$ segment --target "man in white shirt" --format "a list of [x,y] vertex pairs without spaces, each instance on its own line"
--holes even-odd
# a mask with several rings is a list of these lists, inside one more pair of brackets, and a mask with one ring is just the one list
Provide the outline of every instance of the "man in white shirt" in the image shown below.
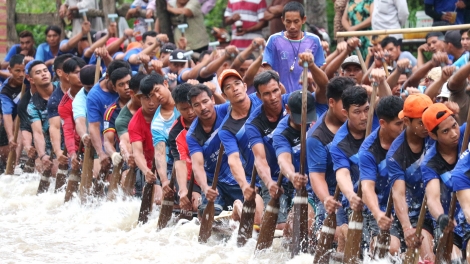
[[[372,15],[372,30],[394,29],[404,27],[408,18],[409,14],[408,8],[406,0],[375,0],[374,3],[374,7]],[[389,35],[393,36],[398,39],[402,39],[404,35],[400,34]]]

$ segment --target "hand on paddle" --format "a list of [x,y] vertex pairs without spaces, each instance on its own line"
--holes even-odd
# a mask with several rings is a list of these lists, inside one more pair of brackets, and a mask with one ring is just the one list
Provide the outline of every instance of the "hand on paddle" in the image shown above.
[[145,181],[148,183],[154,183],[157,179],[154,173],[149,169],[145,172]]
[[447,81],[453,74],[456,69],[456,67],[454,66],[446,66],[442,68],[441,80],[443,81]]
[[404,234],[405,240],[407,247],[415,249],[420,247],[423,239],[425,237],[421,236],[419,239],[416,235],[416,229],[414,228],[406,228],[408,229],[404,229]]
[[82,139],[83,143],[84,146],[86,147],[90,147],[91,145],[91,139],[89,135],[90,134],[84,134],[81,139]]
[[203,187],[203,191],[207,200],[213,202],[214,202],[218,195],[217,187],[214,191],[210,186],[206,185],[204,189]]
[[100,159],[101,169],[106,169],[107,171],[110,167],[111,163],[111,159],[107,154],[103,154],[99,157]]
[[10,151],[15,151],[18,145],[13,139],[10,139],[8,144]]
[[283,188],[278,186],[276,182],[272,180],[266,185],[270,195],[272,199],[278,199],[284,192]]
[[354,50],[358,47],[359,47],[361,43],[360,40],[356,37],[351,37],[353,38],[349,38],[346,43],[347,43],[347,48],[350,52]]
[[449,59],[447,53],[443,52],[438,52],[434,54],[433,53],[432,59],[432,63],[434,67],[446,66],[447,65],[452,64],[452,63]]
[[69,161],[68,157],[63,154],[63,153],[62,151],[60,155],[57,155],[57,159],[59,163],[59,164],[64,165],[68,165],[68,161]]
[[169,183],[170,185],[170,180],[162,181],[162,184],[163,196],[168,198],[173,196],[173,195],[175,191],[171,187],[170,189]]
[[36,158],[36,150],[35,148],[31,146],[27,151],[27,156],[30,158]]
[[299,54],[299,64],[302,68],[303,66],[303,62],[307,62],[309,67],[313,66],[314,62],[314,57],[312,53],[310,52],[304,52]]
[[49,155],[43,155],[40,161],[41,161],[42,166],[43,170],[47,170],[47,169],[51,168],[52,164],[52,160],[51,162],[50,157]]
[[241,188],[243,193],[244,199],[246,201],[250,200],[254,200],[256,195],[255,189],[250,187],[250,184],[247,183]]
[[370,74],[369,77],[370,82],[372,83],[376,82],[378,84],[383,83],[381,82],[385,81],[386,77],[385,71],[381,69],[373,69]]
[[335,200],[333,196],[329,196],[325,198],[323,203],[324,205],[325,211],[326,209],[327,214],[331,214],[335,212],[340,206],[341,208],[341,204],[340,202]]
[[387,217],[385,213],[385,212],[380,211],[377,215],[374,215],[377,222],[378,226],[381,230],[389,230],[391,227],[392,222],[392,218]]
[[362,211],[364,205],[362,199],[355,193],[354,193],[348,198],[350,205],[351,209],[355,211]]
[[178,195],[179,195],[180,199],[180,204],[179,204],[181,209],[188,210],[192,210],[192,201],[189,200],[187,196],[188,195],[188,191],[187,188],[180,188]]
[[71,156],[71,166],[73,170],[77,170],[79,169],[81,164],[80,165],[80,160],[79,160],[77,155],[75,154],[77,153],[73,153]]
[[134,154],[130,154],[129,153],[128,158],[126,162],[127,162],[128,166],[133,168],[136,167],[135,159],[133,155]]
[[301,189],[301,188],[306,186],[308,181],[308,177],[306,175],[302,175],[298,173],[295,173],[295,174],[291,176],[291,181],[295,189],[297,190]]

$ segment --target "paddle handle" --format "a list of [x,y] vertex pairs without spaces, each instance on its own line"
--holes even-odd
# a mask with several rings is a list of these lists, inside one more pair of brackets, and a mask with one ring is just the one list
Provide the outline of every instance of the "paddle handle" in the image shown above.
[[216,167],[214,174],[213,180],[211,188],[214,190],[216,190],[216,187],[218,183],[218,177],[220,170],[222,161],[222,157],[224,153],[224,146],[221,141],[220,145],[219,152],[217,160]]
[[386,216],[390,218],[393,205],[393,197],[392,190],[390,190],[387,203],[386,212],[385,211]]
[[94,83],[97,83],[99,81],[100,75],[100,69],[101,61],[101,57],[98,56],[97,59],[96,63],[95,76]]
[[359,48],[360,47],[356,47],[355,50],[357,55],[360,62],[361,68],[364,74],[367,72],[367,68],[364,61],[362,54],[362,53]]
[[307,97],[308,89],[307,91],[308,83],[308,62],[304,61],[303,64],[303,72],[302,79],[303,77],[302,90],[302,103],[301,116],[300,147],[301,145],[300,152],[300,166],[299,173],[303,176],[306,170],[305,168],[306,146],[306,142],[307,120]]
[[253,165],[252,174],[252,176],[250,184],[250,188],[254,188],[255,186],[256,179],[257,173],[256,167],[257,166]]
[[191,175],[191,176],[189,184],[187,197],[190,202],[192,201],[192,193],[194,186],[194,173],[192,170]]
[[338,184],[335,189],[334,196],[335,197],[333,197],[336,202],[337,200],[338,202],[339,198],[341,192]]
[[376,99],[377,96],[378,84],[377,82],[374,82],[372,88],[373,88],[371,96],[370,104],[368,114],[367,124],[365,137],[366,137],[371,134],[372,129],[372,125],[374,112]]

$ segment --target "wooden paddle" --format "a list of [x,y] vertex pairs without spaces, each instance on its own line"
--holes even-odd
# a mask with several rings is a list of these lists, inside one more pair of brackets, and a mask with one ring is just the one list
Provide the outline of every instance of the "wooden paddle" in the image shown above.
[[[192,193],[194,188],[194,172],[192,172],[189,184],[187,197],[191,204],[191,208],[192,208]],[[191,210],[187,210],[181,209],[181,211],[179,217],[181,219],[183,219],[192,220],[193,216],[193,212],[192,209]]]
[[[139,223],[145,224],[148,220],[148,216],[152,210],[153,205],[154,201],[154,187],[155,183],[154,182],[148,183],[150,182],[145,182],[144,188],[143,188],[141,205],[138,220]],[[157,176],[158,178],[158,172],[156,169],[155,165],[155,161],[154,161],[152,166],[152,170]]]
[[[448,212],[449,220],[449,227],[443,230],[443,234],[441,238],[440,238],[438,242],[438,246],[436,250],[436,259],[435,263],[451,263],[451,258],[453,246],[453,240],[454,232],[453,228],[450,228],[454,220],[456,205],[457,198],[455,192],[452,192],[450,207]],[[468,125],[470,122],[470,107],[467,114],[467,126],[465,130],[462,144],[460,154],[464,153],[467,150],[469,141],[470,134],[470,130]]]
[[[172,215],[174,204],[175,196],[174,191],[171,195],[165,196],[164,197],[162,201],[162,204],[160,213],[157,225],[157,230],[160,230],[166,227]],[[176,178],[176,170],[174,165],[173,165],[171,177],[170,181],[169,186],[172,190],[174,189],[174,185]]]
[[136,179],[135,166],[129,166],[129,169],[124,180],[122,188],[123,188],[124,193],[128,196],[133,196],[134,194]]
[[[68,174],[68,164],[59,164],[58,166],[58,170],[56,174],[56,180],[55,189],[55,193],[57,193],[59,189],[66,185],[66,178]],[[67,150],[65,146],[64,148],[63,155],[66,156],[67,156]]]
[[105,167],[101,167],[97,178],[93,178],[93,194],[95,197],[102,198],[105,196],[105,181],[109,171],[109,166]]
[[23,171],[25,173],[33,173],[35,170],[35,161],[37,157],[37,153],[35,150],[34,156],[29,158],[25,164]]
[[117,165],[113,167],[113,170],[111,176],[109,180],[109,184],[108,188],[107,197],[108,200],[113,201],[117,198],[116,197],[118,190],[118,185],[121,178],[121,170],[123,165],[123,161],[121,159],[121,162]]
[[[376,241],[374,251],[374,255],[373,253],[374,258],[383,259],[389,251],[390,243],[390,230],[380,230]],[[393,205],[393,201],[392,190],[390,190],[385,215],[389,218],[391,217],[391,213]]]
[[[65,197],[64,201],[66,202],[70,201],[73,196],[73,193],[77,192],[80,180],[80,168],[72,168],[72,169],[69,174],[65,195]],[[77,153],[77,158],[81,158],[80,157],[83,152],[83,143],[81,140],[79,146]]]
[[[296,195],[293,200],[294,204],[293,234],[291,258],[298,255],[300,251],[306,254],[308,247],[308,194],[305,186],[300,189],[296,189]],[[308,73],[308,62],[304,61],[303,64],[303,72],[302,103],[300,141],[300,165],[299,174],[304,175],[305,171],[306,141],[307,119],[307,97],[308,89],[307,91]]]
[[[264,213],[256,246],[256,250],[262,250],[271,247],[273,240],[277,222],[280,205],[280,198],[271,198],[266,208]],[[280,171],[277,183],[278,188],[280,188],[282,183],[283,176]]]
[[[244,201],[243,206],[237,238],[237,245],[240,247],[245,245],[247,240],[252,237],[253,227],[256,208],[256,192],[253,199],[247,200]],[[256,180],[257,172],[256,167],[257,166],[253,165],[252,176],[250,184],[250,188],[254,189]]]
[[[349,220],[347,237],[346,242],[344,256],[344,263],[356,263],[360,261],[360,255],[362,235],[363,223],[363,218],[362,211],[354,211],[354,209]],[[372,130],[372,126],[374,111],[375,103],[377,95],[378,83],[374,81],[370,105],[368,113],[367,125],[366,129],[365,138],[370,134]],[[358,186],[357,196],[362,199],[362,189],[359,181]]]
[[[7,175],[13,175],[14,173],[14,164],[16,163],[17,157],[16,148],[12,149],[11,149],[8,155],[5,173]],[[17,115],[14,123],[13,134],[13,142],[16,143],[18,138],[19,133],[20,119],[19,115]],[[26,87],[24,83],[22,85],[20,97],[21,100],[21,98],[25,92]]]
[[94,149],[93,147],[90,143],[90,146],[86,146],[82,165],[82,173],[80,179],[81,179],[80,184],[80,198],[82,203],[85,203],[89,195],[91,195],[92,182],[93,178],[93,171],[94,159],[93,161]]
[[100,77],[100,72],[101,58],[99,55],[97,58],[96,64],[95,75],[94,82],[97,83],[99,81]]
[[37,195],[48,191],[50,184],[50,178],[52,175],[52,163],[50,167],[45,169],[41,177],[38,188],[37,193]]
[[[206,243],[208,239],[211,235],[212,228],[212,224],[214,220],[215,209],[214,206],[214,201],[208,201],[208,202],[202,216],[199,234],[198,237],[198,241],[201,243]],[[217,185],[218,181],[218,177],[222,161],[222,157],[224,153],[224,145],[220,142],[219,154],[218,154],[216,166],[213,180],[211,189],[216,190]]]
[[[418,222],[416,228],[416,238],[414,239],[421,239],[421,235],[422,229],[424,222],[426,213],[427,199],[425,195],[424,197],[420,211],[419,217],[418,218]],[[419,247],[417,248],[408,248],[406,252],[403,264],[414,264],[418,263],[419,257],[419,253],[420,249]]]
[[[336,212],[327,215],[323,222],[318,241],[314,250],[314,259],[313,263],[325,264],[329,263],[329,256],[325,254],[332,248],[332,247],[336,230],[337,223],[336,222]],[[340,190],[337,184],[334,195],[334,200],[337,201],[340,195]]]

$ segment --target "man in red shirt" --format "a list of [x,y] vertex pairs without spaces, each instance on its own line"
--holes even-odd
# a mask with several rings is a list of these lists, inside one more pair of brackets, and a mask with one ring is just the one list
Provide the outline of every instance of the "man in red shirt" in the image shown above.
[[[145,177],[146,182],[152,183],[156,181],[157,179],[151,169],[154,155],[154,149],[150,127],[151,126],[151,122],[158,106],[158,101],[153,90],[155,84],[163,84],[164,80],[164,76],[153,74],[148,76],[147,76],[141,81],[139,90],[136,96],[141,102],[142,107],[136,112],[131,120],[130,120],[128,128],[129,137],[132,147],[135,163]],[[161,197],[161,187],[159,186],[154,189],[154,197]]]
[[191,180],[192,166],[189,150],[186,140],[186,135],[188,130],[196,116],[193,109],[189,103],[187,96],[192,86],[190,83],[184,83],[177,86],[172,92],[172,96],[175,102],[176,107],[180,113],[180,117],[175,121],[169,133],[169,144],[172,155],[174,159],[174,164],[176,172],[176,177],[179,189],[178,195],[180,200],[179,203],[181,209],[188,210],[197,211],[201,188],[195,183],[193,187],[191,202],[187,197],[188,191],[187,182]]

